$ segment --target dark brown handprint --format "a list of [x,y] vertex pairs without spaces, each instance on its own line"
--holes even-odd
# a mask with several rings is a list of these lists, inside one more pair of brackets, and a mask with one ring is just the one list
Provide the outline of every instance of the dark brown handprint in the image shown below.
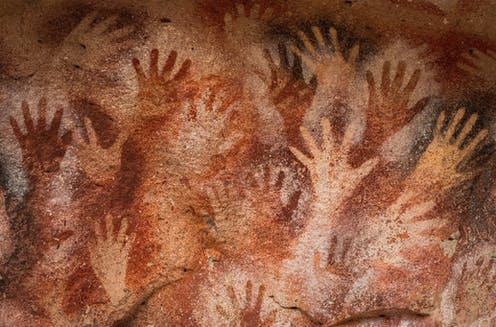
[[413,107],[409,107],[409,102],[421,76],[421,72],[419,69],[415,70],[405,86],[404,83],[407,65],[404,61],[399,62],[396,74],[393,80],[391,80],[391,63],[387,60],[383,66],[382,77],[380,86],[376,86],[376,81],[372,72],[368,71],[366,76],[369,88],[369,104],[367,112],[367,127],[364,138],[370,151],[374,151],[388,138],[394,134],[410,121],[418,113],[424,109],[427,104],[429,99],[426,97],[418,101]]
[[276,318],[276,314],[275,310],[270,312],[263,318],[262,307],[265,293],[265,289],[264,285],[260,285],[255,301],[253,301],[253,285],[251,281],[246,282],[245,295],[245,303],[242,305],[237,297],[233,287],[229,286],[227,290],[232,306],[234,312],[228,313],[224,308],[219,305],[217,307],[218,312],[225,320],[230,322],[228,326],[255,327],[272,326],[274,323]]
[[315,78],[311,79],[309,84],[304,81],[301,59],[295,55],[292,63],[290,63],[287,47],[281,42],[278,47],[280,66],[276,65],[268,50],[265,50],[265,56],[268,62],[271,75],[269,86],[269,93],[274,105],[283,118],[286,131],[289,139],[294,140],[298,140],[299,130],[299,126],[301,126],[304,115],[311,104],[314,96],[317,84]]
[[172,50],[160,72],[158,63],[159,59],[159,50],[153,49],[150,55],[150,63],[148,75],[146,74],[140,62],[137,58],[133,58],[133,65],[137,74],[138,86],[138,94],[140,109],[140,115],[145,116],[149,116],[168,112],[171,103],[175,103],[184,96],[183,92],[182,84],[189,75],[189,70],[191,63],[190,59],[185,60],[175,75],[173,75],[173,71],[177,58],[177,52]]
[[36,126],[33,120],[27,102],[22,102],[22,110],[27,134],[22,132],[16,120],[10,116],[10,122],[14,133],[20,145],[22,152],[22,162],[31,183],[35,183],[49,180],[53,175],[59,171],[61,162],[71,141],[72,137],[71,131],[67,131],[61,137],[59,134],[63,113],[63,109],[57,110],[49,126],[46,120],[47,106],[47,102],[45,98],[41,98],[38,105],[38,120]]

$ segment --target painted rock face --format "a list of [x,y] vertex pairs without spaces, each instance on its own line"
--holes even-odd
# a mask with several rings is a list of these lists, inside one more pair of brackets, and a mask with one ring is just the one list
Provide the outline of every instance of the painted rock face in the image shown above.
[[496,203],[494,141],[496,94],[496,32],[492,22],[496,9],[491,1],[281,1],[212,0],[170,1],[3,1],[0,10],[0,326],[496,326]]

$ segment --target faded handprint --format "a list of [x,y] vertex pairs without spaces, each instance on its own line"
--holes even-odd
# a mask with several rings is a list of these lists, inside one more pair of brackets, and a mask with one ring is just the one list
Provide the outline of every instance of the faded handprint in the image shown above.
[[480,143],[484,140],[488,133],[486,129],[480,130],[472,140],[466,139],[473,130],[478,117],[478,114],[472,114],[465,124],[462,124],[460,132],[455,136],[455,131],[458,129],[459,125],[465,114],[465,108],[460,108],[448,124],[445,132],[443,128],[446,122],[446,115],[444,111],[439,115],[435,126],[433,139],[425,151],[420,158],[414,170],[407,183],[413,189],[430,189],[434,187],[443,190],[447,190],[473,177],[473,173],[459,171],[460,165],[468,160],[473,154]]
[[89,247],[91,263],[95,273],[110,298],[112,305],[117,306],[126,296],[126,287],[125,283],[129,252],[135,235],[131,236],[126,235],[128,226],[126,217],[122,219],[119,230],[115,236],[114,229],[113,216],[109,214],[105,218],[105,232],[101,227],[100,221],[95,224],[95,240],[89,243]]
[[[131,44],[125,41],[135,29],[129,26],[112,30],[112,26],[115,26],[118,16],[112,16],[99,21],[97,12],[93,12],[82,19],[78,26],[66,37],[61,46],[60,53],[61,59],[77,69],[90,70],[97,68],[104,63],[104,61],[113,56],[118,52],[130,48]],[[101,44],[105,44],[104,48]]]
[[[257,212],[256,215],[259,217],[263,217],[273,222],[275,218],[286,221],[290,220],[297,209],[302,192],[300,189],[289,191],[289,195],[286,202],[282,197],[285,179],[289,177],[282,169],[276,169],[272,166],[264,165],[259,174],[255,174],[251,173],[247,179],[251,181],[251,185],[245,189],[247,197],[247,204]],[[254,210],[248,210],[249,213]]]
[[245,7],[244,4],[236,3],[236,8],[234,14],[226,13],[224,17],[225,30],[228,41],[236,50],[243,48],[245,44],[251,45],[259,43],[265,33],[266,23],[272,16],[272,8],[264,8],[259,5],[261,4],[256,3],[250,8]]
[[295,126],[301,126],[305,114],[312,102],[315,93],[316,85],[316,80],[312,79],[308,85],[305,81],[302,70],[301,61],[299,57],[295,56],[291,65],[290,63],[287,48],[282,42],[278,45],[280,63],[278,67],[267,49],[265,52],[265,56],[269,65],[271,75],[271,79],[268,83],[270,96],[275,107],[282,116],[289,138],[293,138],[296,130]]
[[176,74],[172,77],[172,72],[177,59],[177,52],[172,50],[160,72],[158,67],[159,53],[158,49],[152,49],[150,56],[150,63],[148,75],[144,72],[140,62],[137,58],[133,58],[133,65],[137,74],[138,88],[138,97],[140,108],[139,115],[147,117],[158,114],[166,113],[173,108],[182,97],[180,93],[181,89],[181,85],[189,75],[189,69],[192,63],[189,59],[184,61]]
[[485,88],[492,89],[496,87],[496,52],[489,50],[485,52],[481,51],[477,49],[473,49],[468,52],[463,54],[462,57],[466,62],[460,62],[456,65],[462,70],[476,78],[480,79],[481,84]]
[[79,158],[79,164],[88,177],[94,182],[99,185],[103,185],[107,182],[115,177],[121,165],[121,149],[125,138],[123,134],[119,134],[112,146],[108,148],[104,148],[99,144],[98,139],[90,119],[86,118],[83,120],[88,137],[88,144],[80,135],[76,134],[75,139],[75,147],[73,151],[76,153]]
[[72,139],[70,131],[66,132],[60,138],[59,133],[63,113],[62,109],[57,110],[50,125],[48,127],[46,120],[47,103],[45,98],[41,98],[38,105],[38,117],[37,126],[33,122],[27,102],[22,102],[22,110],[27,133],[23,134],[16,120],[10,116],[10,123],[22,150],[22,163],[31,182],[34,183],[41,181],[46,181],[59,171],[61,162],[65,155],[68,146]]
[[442,295],[441,306],[444,321],[451,326],[460,326],[483,327],[493,326],[496,321],[496,259],[495,244],[483,243],[474,248],[459,259],[454,265],[453,274]]
[[360,257],[394,266],[398,268],[414,271],[418,269],[414,263],[405,258],[404,253],[410,253],[411,249],[418,249],[421,247],[440,246],[442,238],[432,233],[447,227],[450,220],[443,218],[433,218],[425,219],[424,216],[433,210],[436,204],[434,201],[423,201],[419,203],[411,203],[416,197],[415,192],[406,192],[401,194],[391,206],[382,214],[375,218],[366,228],[370,231],[366,234],[369,240],[362,240],[364,244],[369,244],[366,248],[366,253],[362,253]]
[[333,235],[330,239],[330,247],[328,253],[322,253],[319,251],[315,251],[314,258],[314,271],[320,271],[322,272],[329,271],[334,274],[339,275],[345,275],[349,273],[349,266],[352,262],[351,253],[352,255],[353,239],[349,237],[340,235]]
[[[227,154],[234,149],[243,137],[243,133],[235,131],[231,127],[231,121],[238,104],[232,97],[221,91],[212,88],[192,101],[186,101],[182,109],[182,117],[183,125],[180,129],[178,141],[171,147],[171,153],[178,154],[178,158],[182,158],[182,154],[187,151],[189,156],[187,164],[183,166],[195,174],[209,173],[210,166],[206,163],[211,163],[216,160],[215,165],[220,164],[225,164],[224,159]],[[221,167],[215,166],[216,171]]]
[[229,286],[227,289],[227,294],[231,302],[233,312],[229,313],[226,309],[219,305],[216,307],[218,312],[223,318],[224,320],[229,321],[228,326],[237,327],[237,326],[246,327],[272,326],[275,322],[276,318],[276,311],[272,311],[264,315],[262,308],[265,293],[265,289],[264,285],[260,285],[255,301],[253,299],[253,285],[251,281],[247,281],[245,291],[244,303],[240,303],[233,287]]
[[[221,242],[225,242],[226,238],[224,235],[224,230],[229,230],[225,225],[236,224],[243,226],[248,224],[243,223],[244,217],[241,211],[240,194],[228,185],[219,184],[215,187],[211,187],[207,189],[207,194],[209,202],[213,212],[213,220],[210,222],[217,236]],[[242,234],[242,230],[238,232]]]
[[331,27],[328,32],[331,43],[329,47],[323,36],[321,30],[318,26],[312,26],[312,32],[316,41],[317,48],[307,35],[302,30],[297,33],[303,45],[305,50],[299,49],[296,45],[292,45],[291,49],[301,60],[307,67],[312,75],[316,77],[320,89],[324,90],[328,89],[347,92],[349,87],[355,76],[355,69],[356,63],[359,53],[359,45],[357,42],[350,50],[347,58],[345,58],[338,40],[337,33],[335,29]]
[[352,145],[353,136],[355,132],[353,126],[349,125],[344,134],[341,144],[337,144],[336,138],[332,134],[330,123],[328,119],[324,117],[321,121],[322,134],[322,143],[320,147],[314,138],[304,126],[300,128],[302,137],[310,153],[311,157],[304,154],[299,150],[290,146],[290,150],[301,163],[308,169],[314,190],[314,194],[321,203],[331,204],[335,210],[340,205],[342,200],[350,196],[353,191],[363,178],[367,176],[378,163],[378,158],[368,160],[358,168],[352,167],[348,160]]
[[367,129],[365,133],[364,139],[370,143],[380,145],[389,137],[395,133],[405,125],[418,113],[424,109],[428,101],[427,97],[420,100],[410,108],[409,103],[412,95],[418,83],[421,76],[420,68],[414,71],[406,85],[403,88],[407,65],[403,60],[399,62],[396,74],[393,80],[391,80],[391,63],[387,60],[383,66],[382,78],[380,86],[377,86],[372,72],[368,71],[366,75],[369,89],[369,106],[366,114],[367,118]]

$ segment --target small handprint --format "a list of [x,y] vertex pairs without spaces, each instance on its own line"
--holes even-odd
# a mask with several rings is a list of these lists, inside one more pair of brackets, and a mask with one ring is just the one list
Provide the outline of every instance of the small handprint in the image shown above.
[[36,126],[33,122],[27,102],[22,102],[22,110],[27,134],[23,134],[16,120],[10,116],[10,123],[22,150],[22,162],[30,181],[35,183],[42,180],[50,179],[53,175],[59,171],[61,162],[65,155],[68,146],[72,139],[70,130],[59,137],[59,131],[62,120],[63,113],[63,109],[57,110],[49,127],[46,121],[47,103],[45,98],[41,98],[38,105],[38,121]]
[[225,30],[228,41],[234,49],[238,50],[244,47],[245,44],[251,45],[259,43],[265,33],[266,23],[272,16],[272,8],[264,8],[259,5],[261,4],[256,3],[250,8],[245,7],[243,4],[237,3],[234,14],[226,13],[224,17]]
[[352,238],[340,235],[332,235],[329,242],[330,246],[327,253],[322,253],[316,250],[313,259],[314,271],[318,271],[325,272],[329,271],[337,275],[345,275],[349,273],[349,266],[351,263],[351,257],[353,242]]
[[425,218],[426,215],[433,210],[436,204],[434,200],[417,202],[413,201],[417,198],[417,193],[408,191],[401,194],[391,206],[382,214],[374,218],[372,222],[367,226],[368,232],[367,240],[360,240],[360,244],[367,244],[365,251],[361,257],[372,259],[402,269],[406,269],[411,271],[415,271],[420,268],[403,254],[410,253],[412,249],[420,249],[423,247],[440,246],[442,238],[432,232],[441,230],[449,226],[449,220],[445,218]]
[[[251,185],[245,188],[248,205],[252,207],[257,213],[257,217],[264,217],[273,222],[275,217],[283,221],[290,221],[298,207],[298,204],[302,193],[301,189],[291,190],[287,201],[283,200],[282,196],[285,191],[283,189],[285,180],[290,177],[282,170],[266,164],[262,168],[259,174],[250,172],[247,179],[251,181]],[[249,210],[251,213],[253,210]]]
[[159,53],[158,49],[152,49],[150,56],[150,63],[148,75],[144,72],[140,62],[137,58],[133,58],[133,65],[137,74],[138,88],[138,97],[140,108],[140,115],[147,117],[158,114],[166,113],[182,98],[181,89],[181,85],[189,75],[189,69],[192,63],[189,59],[184,61],[176,74],[172,77],[172,72],[177,59],[177,52],[172,50],[160,72],[158,67]]
[[[465,287],[467,291],[476,291],[477,296],[485,295],[489,295],[493,292],[496,292],[496,252],[493,258],[481,258],[473,265],[464,263],[461,274],[461,279],[459,282]],[[494,303],[496,306],[496,299]]]
[[396,74],[393,80],[391,80],[391,63],[387,60],[383,66],[382,78],[380,86],[378,87],[371,71],[367,71],[367,79],[369,90],[369,106],[366,114],[367,118],[367,129],[364,137],[366,141],[373,144],[380,145],[389,137],[395,133],[405,125],[418,113],[424,109],[428,101],[427,97],[420,100],[410,108],[409,103],[412,95],[418,83],[422,72],[418,69],[414,71],[406,85],[403,88],[407,66],[404,61],[400,61],[398,65]]
[[[61,46],[60,53],[60,58],[73,67],[85,70],[91,70],[97,68],[104,63],[104,61],[113,56],[118,52],[130,48],[131,44],[125,40],[135,30],[129,26],[117,29],[111,30],[116,23],[118,18],[117,16],[112,16],[98,21],[98,12],[93,12],[82,19],[78,26],[66,37]],[[105,43],[105,47],[101,46]]]
[[[205,93],[198,96],[192,101],[185,101],[182,110],[182,118],[183,124],[180,128],[178,140],[171,148],[171,153],[177,154],[180,159],[186,150],[189,156],[188,163],[183,167],[196,174],[200,174],[209,173],[210,168],[209,164],[225,164],[223,159],[222,163],[214,162],[214,159],[224,158],[230,151],[235,150],[236,146],[244,136],[243,133],[237,131],[231,128],[232,120],[238,105],[233,97],[216,88],[210,88]],[[218,165],[215,169],[219,169]]]
[[435,187],[441,190],[447,190],[473,177],[473,173],[459,171],[460,165],[468,160],[473,154],[478,146],[486,137],[488,133],[487,129],[480,130],[473,139],[467,140],[468,136],[473,130],[478,117],[478,114],[472,114],[465,124],[462,124],[460,132],[456,135],[455,134],[465,114],[465,109],[461,108],[456,113],[448,125],[445,132],[443,128],[446,122],[446,113],[443,111],[439,116],[435,126],[433,139],[425,151],[420,158],[414,170],[407,183],[414,189],[422,188],[429,189]]
[[370,159],[357,168],[352,167],[348,160],[352,144],[353,136],[355,132],[353,126],[350,124],[346,130],[340,145],[336,144],[336,139],[332,134],[330,123],[328,119],[324,117],[321,121],[322,134],[322,144],[320,147],[314,138],[304,126],[300,128],[302,137],[312,157],[307,156],[294,147],[290,147],[290,150],[301,163],[308,169],[314,190],[315,195],[321,200],[325,202],[330,203],[337,208],[342,200],[350,196],[352,192],[364,177],[366,177],[378,163],[378,158]]
[[129,252],[134,239],[134,235],[130,236],[126,235],[128,226],[126,217],[122,219],[119,230],[115,236],[114,229],[113,216],[109,214],[105,217],[105,232],[101,227],[100,221],[95,224],[95,240],[89,243],[89,247],[91,263],[94,271],[108,295],[113,306],[117,306],[126,297],[126,287],[125,283]]
[[286,130],[290,139],[294,138],[295,126],[301,126],[305,114],[312,102],[315,93],[316,85],[316,81],[314,78],[307,84],[304,79],[300,58],[295,56],[291,65],[286,45],[280,43],[278,47],[280,63],[278,67],[276,64],[269,51],[265,49],[265,56],[269,66],[271,77],[268,83],[269,87],[269,94],[275,107],[283,118]]
[[347,92],[349,87],[355,76],[355,69],[356,63],[359,53],[359,45],[357,42],[350,50],[347,58],[345,58],[338,40],[337,33],[335,29],[331,27],[328,32],[331,43],[330,47],[325,40],[320,28],[316,26],[311,27],[314,39],[315,37],[317,48],[304,31],[299,31],[298,35],[306,50],[302,50],[295,45],[292,45],[292,50],[301,60],[307,67],[312,75],[316,77],[318,83],[320,88],[326,89],[330,88],[336,91],[343,91]]
[[264,285],[260,285],[255,301],[253,301],[253,285],[251,281],[246,282],[244,304],[240,303],[233,287],[229,286],[227,289],[227,294],[230,299],[234,313],[228,313],[222,306],[218,305],[217,308],[218,313],[222,316],[224,320],[229,321],[228,326],[237,327],[235,326],[248,327],[271,326],[275,323],[276,317],[276,311],[272,311],[264,316],[262,309],[262,306],[264,301],[265,289]]
[[215,187],[211,187],[207,189],[207,194],[213,213],[213,222],[215,227],[217,233],[222,226],[222,225],[233,221],[236,223],[243,221],[244,217],[241,211],[240,194],[228,185],[219,184]]
[[84,120],[84,124],[88,137],[88,143],[77,133],[75,137],[75,146],[73,150],[79,158],[79,164],[88,177],[94,182],[99,185],[103,185],[114,177],[116,176],[121,164],[121,149],[125,138],[122,133],[118,135],[112,146],[108,148],[104,148],[99,144],[98,139],[90,119],[86,118]]
[[476,246],[459,258],[454,265],[453,274],[442,295],[441,305],[443,309],[444,316],[441,318],[452,326],[493,326],[496,321],[496,262],[495,245],[492,243],[486,243],[482,242]]
[[489,50],[485,52],[481,51],[477,49],[473,49],[468,52],[463,54],[462,57],[466,62],[460,62],[456,65],[462,70],[476,78],[480,79],[481,85],[485,88],[493,89],[496,85],[496,52]]

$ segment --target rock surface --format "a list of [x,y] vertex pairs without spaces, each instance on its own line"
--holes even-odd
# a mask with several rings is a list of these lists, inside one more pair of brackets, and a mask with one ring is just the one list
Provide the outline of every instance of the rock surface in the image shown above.
[[269,1],[195,0],[176,1],[3,0],[0,4],[0,326],[412,326],[496,326],[496,160],[494,153],[496,122],[496,6],[489,0],[414,1],[398,0]]

